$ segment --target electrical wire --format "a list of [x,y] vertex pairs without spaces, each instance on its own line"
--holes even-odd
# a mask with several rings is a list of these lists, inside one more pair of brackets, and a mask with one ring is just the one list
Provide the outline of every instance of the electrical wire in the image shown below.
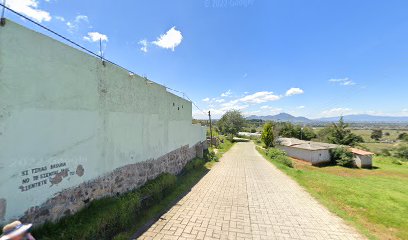
[[[3,7],[1,17],[4,18],[5,9],[6,9],[15,14],[23,18],[41,28],[57,36],[73,45],[82,50],[98,58],[100,58],[104,61],[123,69],[130,73],[134,75],[137,75],[134,72],[122,66],[103,57],[102,53],[102,49],[100,55],[90,50],[60,34],[41,24],[10,8],[6,6],[6,0],[3,0],[3,3],[0,3],[0,7],[1,5]],[[158,84],[169,90],[180,93],[190,101],[197,109],[205,114],[207,114],[199,108],[185,93],[165,86],[161,84]]]

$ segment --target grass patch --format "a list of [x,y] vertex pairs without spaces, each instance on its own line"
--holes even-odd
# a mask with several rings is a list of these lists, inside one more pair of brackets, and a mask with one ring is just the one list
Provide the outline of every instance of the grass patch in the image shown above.
[[234,142],[232,142],[227,138],[223,136],[219,136],[220,140],[220,144],[219,145],[215,147],[216,146],[211,147],[208,149],[208,153],[206,153],[205,160],[206,158],[207,162],[205,166],[209,169],[211,169],[219,160],[234,144]]
[[207,154],[214,150],[210,148],[205,157],[208,161],[196,158],[186,164],[181,173],[176,176],[166,173],[147,183],[139,189],[129,192],[117,197],[110,197],[92,201],[88,206],[72,216],[65,217],[56,223],[47,223],[38,228],[34,229],[33,235],[40,239],[48,240],[55,239],[73,239],[77,240],[94,239],[103,239],[126,240],[131,238],[134,233],[164,211],[173,205],[178,198],[188,192],[209,170],[217,162],[219,158],[233,146],[232,142],[225,138],[223,142],[217,148],[218,152],[213,157],[209,158]]
[[99,239],[129,239],[138,229],[155,216],[159,214],[167,208],[180,196],[191,189],[205,174],[208,170],[205,166],[205,161],[197,158],[189,162],[185,167],[180,175],[176,176],[167,173],[163,174],[136,190],[117,197],[111,197],[93,201],[88,206],[72,216],[65,217],[56,223],[47,223],[40,227],[34,230],[33,235],[39,239]]
[[265,150],[258,147],[258,151],[267,159],[273,163],[274,165],[294,179],[325,206],[333,212],[352,224],[370,239],[408,239],[408,208],[408,164],[392,157],[388,157],[376,156],[373,161],[374,169],[370,170],[366,169],[353,169],[336,166],[331,166],[319,168],[308,165],[299,161],[294,161],[294,168],[291,168],[282,163],[273,160],[266,154]]
[[228,137],[220,136],[220,144],[216,147],[211,149],[216,150],[216,156],[219,158],[221,158],[223,154],[227,152],[233,145],[234,143],[227,138]]

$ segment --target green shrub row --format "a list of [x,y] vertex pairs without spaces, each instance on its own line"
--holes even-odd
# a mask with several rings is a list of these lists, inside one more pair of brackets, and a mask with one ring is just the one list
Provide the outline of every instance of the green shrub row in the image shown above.
[[215,161],[213,162],[217,162],[219,159],[219,158],[215,153],[213,149],[209,149],[204,152],[204,157],[205,161],[210,162]]
[[[109,197],[92,201],[89,205],[75,214],[63,218],[56,223],[47,222],[38,228],[34,229],[33,234],[36,238],[48,240],[63,239],[82,240],[89,239],[111,239],[119,233],[125,231],[131,227],[138,218],[142,210],[154,205],[159,202],[170,192],[176,187],[178,176],[167,173],[163,173],[153,180],[149,181],[140,188],[116,197]],[[204,160],[196,158],[186,164],[182,172],[184,174],[199,168],[203,168]]]
[[278,162],[288,167],[293,168],[293,163],[291,159],[287,156],[285,152],[279,149],[275,148],[270,148],[266,150],[266,154],[270,159]]

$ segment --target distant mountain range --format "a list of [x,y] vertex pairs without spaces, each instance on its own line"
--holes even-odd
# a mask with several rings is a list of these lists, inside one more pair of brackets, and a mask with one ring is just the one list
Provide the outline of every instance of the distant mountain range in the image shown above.
[[[333,122],[338,121],[340,117],[334,117],[314,119],[309,119],[305,117],[296,117],[286,113],[281,113],[276,115],[260,116],[252,115],[246,118],[249,120],[254,119],[258,120],[271,121],[285,122],[300,123],[325,122]],[[361,122],[366,122],[389,123],[408,123],[408,117],[403,117],[381,116],[376,116],[364,114],[358,114],[354,115],[348,115],[342,116],[346,122],[352,122],[356,123]]]
[[276,115],[260,116],[252,115],[246,118],[250,120],[252,119],[257,120],[271,121],[284,122],[305,123],[308,122],[310,122],[314,121],[305,117],[296,117],[286,113],[281,113]]

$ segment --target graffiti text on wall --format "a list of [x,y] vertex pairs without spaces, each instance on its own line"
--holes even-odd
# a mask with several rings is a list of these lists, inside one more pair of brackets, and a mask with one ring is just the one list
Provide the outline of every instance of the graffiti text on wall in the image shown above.
[[[78,165],[76,171],[70,171],[65,161],[60,163],[48,165],[34,168],[21,171],[21,184],[18,188],[23,192],[25,192],[35,188],[43,186],[51,182],[51,186],[52,186],[61,182],[65,178],[69,176],[77,174],[78,176],[82,176],[84,171],[82,165]],[[81,175],[77,173],[80,168]]]

